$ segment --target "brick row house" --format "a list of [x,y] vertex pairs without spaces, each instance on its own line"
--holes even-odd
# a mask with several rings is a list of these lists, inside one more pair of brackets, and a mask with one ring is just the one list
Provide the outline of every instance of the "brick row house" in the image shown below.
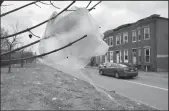
[[102,56],[96,57],[96,64],[104,63],[107,62],[126,63],[130,63],[137,66],[139,68],[144,70],[157,71],[168,71],[168,18],[164,18],[159,16],[155,14],[145,18],[137,21],[137,22],[129,24],[122,25],[114,29],[106,31],[104,34],[104,40],[109,46],[109,50],[106,55]]

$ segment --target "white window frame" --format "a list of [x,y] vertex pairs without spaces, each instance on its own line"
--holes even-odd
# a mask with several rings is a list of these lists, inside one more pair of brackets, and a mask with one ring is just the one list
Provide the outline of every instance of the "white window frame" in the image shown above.
[[[124,59],[124,63],[128,63],[129,59],[128,53],[128,49],[124,49]],[[126,54],[127,56],[127,61],[125,58]],[[125,52],[125,51],[127,51],[127,55]]]
[[[136,30],[132,30],[132,43],[136,42],[137,40],[137,35]],[[134,38],[133,33],[134,31],[135,33],[135,41],[133,41],[133,36]]]
[[[113,36],[109,37],[109,46],[112,47],[113,45]],[[112,45],[111,43],[112,41]]]
[[[150,63],[151,59],[150,61],[151,57],[151,47],[149,46],[145,46],[144,49],[144,59],[145,63]],[[146,49],[150,50],[149,51],[149,62],[146,61]]]
[[[124,32],[123,35],[123,44],[129,43],[128,42],[128,32]],[[127,36],[127,40],[125,40],[125,36]]]
[[[143,28],[144,33],[143,31],[144,35],[143,33],[144,37],[144,40],[149,40],[150,39],[150,29],[149,25],[145,26]],[[149,38],[145,38],[145,29],[148,28],[148,36]]]
[[[118,35],[116,35],[116,45],[120,45],[120,36]],[[119,41],[119,44],[117,44],[117,37]]]
[[[113,62],[113,55],[114,55],[114,51],[109,51],[109,60],[110,60],[110,62]],[[111,56],[112,56],[112,59],[111,59]],[[113,54],[111,55],[111,54]]]
[[137,35],[138,39],[136,40],[140,41],[141,41],[141,37],[140,40],[139,39],[139,31],[140,33],[140,37],[141,35],[141,28],[139,28],[141,27],[137,28]]

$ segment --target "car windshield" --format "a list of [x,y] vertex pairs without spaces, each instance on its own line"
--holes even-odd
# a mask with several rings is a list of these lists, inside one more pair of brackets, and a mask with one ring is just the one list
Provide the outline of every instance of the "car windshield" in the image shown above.
[[127,65],[115,63],[104,63],[103,66],[110,67],[129,67]]
[[122,64],[118,64],[118,66],[123,67],[127,67],[127,65]]
[[115,63],[111,63],[111,67],[127,67],[127,65]]
[[117,67],[117,63],[111,63],[111,67]]
[[132,67],[134,65],[125,63],[124,65],[129,66],[127,67]]

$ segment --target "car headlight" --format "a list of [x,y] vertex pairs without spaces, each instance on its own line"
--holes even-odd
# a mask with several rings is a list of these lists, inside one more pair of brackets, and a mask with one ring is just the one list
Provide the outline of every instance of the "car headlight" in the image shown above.
[[129,69],[128,68],[124,68],[124,71],[128,71]]

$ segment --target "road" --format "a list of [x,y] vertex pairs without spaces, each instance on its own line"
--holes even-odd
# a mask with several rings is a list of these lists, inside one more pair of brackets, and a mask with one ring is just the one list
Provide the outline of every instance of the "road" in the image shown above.
[[139,72],[139,76],[133,79],[118,79],[111,77],[99,75],[98,70],[89,68],[85,68],[83,72],[89,76],[92,80],[94,84],[103,88],[110,91],[114,91],[117,93],[132,99],[137,101],[143,103],[160,110],[168,110],[168,77],[152,76],[149,75],[144,72]]

